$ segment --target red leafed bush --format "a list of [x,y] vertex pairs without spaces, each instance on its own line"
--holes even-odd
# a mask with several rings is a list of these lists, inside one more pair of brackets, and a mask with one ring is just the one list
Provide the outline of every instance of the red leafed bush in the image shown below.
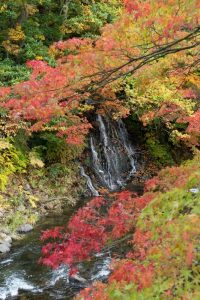
[[122,191],[111,196],[113,197],[97,197],[91,200],[87,205],[82,208],[71,218],[66,231],[59,227],[43,232],[41,239],[43,241],[48,241],[48,243],[42,247],[42,252],[43,256],[40,261],[44,264],[54,268],[58,267],[62,263],[68,264],[72,268],[77,263],[86,259],[90,259],[93,254],[102,250],[108,240],[114,240],[122,237],[134,228],[136,217],[139,212],[153,199],[153,194],[148,193],[143,197],[137,197],[128,191]]

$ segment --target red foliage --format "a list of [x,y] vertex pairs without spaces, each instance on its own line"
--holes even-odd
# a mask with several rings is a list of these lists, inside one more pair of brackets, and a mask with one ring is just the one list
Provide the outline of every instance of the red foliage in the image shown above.
[[175,186],[177,188],[185,186],[187,182],[189,177],[194,171],[199,169],[198,165],[190,165],[192,166],[172,167],[168,167],[160,171],[157,176],[156,176],[151,179],[146,181],[145,184],[145,192],[149,191],[150,192],[158,190],[161,192],[163,191],[165,192],[169,190]]
[[145,191],[154,191],[157,187],[158,189],[159,184],[159,180],[158,177],[154,177],[150,179],[145,182]]
[[132,193],[128,191],[122,191],[107,199],[101,197],[97,197],[91,200],[87,205],[80,209],[78,211],[74,217],[72,217],[68,225],[68,231],[64,233],[60,228],[50,230],[43,233],[41,239],[45,241],[53,238],[59,241],[47,243],[48,244],[43,247],[42,252],[44,256],[40,261],[44,264],[52,267],[56,267],[62,263],[67,263],[70,267],[79,262],[88,259],[95,253],[99,252],[105,245],[108,240],[117,239],[122,237],[134,228],[136,215],[150,202],[154,196],[150,193],[142,197],[133,197]]
[[83,144],[83,143],[85,136],[88,132],[91,127],[92,129],[92,125],[85,120],[85,122],[83,118],[83,124],[77,125],[75,125],[71,126],[64,130],[60,130],[57,134],[58,137],[61,137],[66,136],[66,139],[67,143],[75,145],[79,145]]
[[145,259],[146,255],[146,252],[152,244],[151,237],[151,232],[144,232],[138,229],[137,229],[135,233],[134,234],[132,242],[133,243],[135,247],[134,252],[134,257],[141,260]]
[[61,232],[63,229],[63,227],[55,227],[52,229],[44,231],[41,237],[41,240],[44,241],[51,238],[54,239],[58,238],[62,238],[62,236],[63,236]]
[[[27,121],[27,127],[32,131],[45,130],[45,126],[61,136],[66,135],[66,141],[72,144],[79,145],[83,143],[84,137],[90,127],[89,123],[87,128],[81,112],[80,105],[90,98],[97,102],[99,111],[108,112],[115,118],[121,118],[129,113],[128,108],[117,98],[116,91],[121,91],[121,78],[132,70],[139,70],[139,65],[143,66],[142,60],[143,54],[150,58],[153,52],[157,53],[164,44],[173,45],[174,41],[180,39],[179,48],[184,50],[186,45],[190,45],[190,39],[185,42],[183,35],[188,35],[188,29],[194,30],[198,25],[197,0],[189,8],[187,3],[180,6],[178,0],[162,1],[123,0],[125,8],[115,23],[106,25],[101,31],[101,36],[96,40],[85,38],[73,38],[66,41],[60,41],[51,45],[52,55],[58,58],[56,67],[52,67],[43,61],[35,60],[27,62],[27,66],[33,70],[29,80],[15,85],[11,88],[0,88],[1,106],[7,109],[11,119]],[[158,115],[167,121],[176,120],[179,107],[174,107],[170,102],[159,109]],[[153,111],[143,116],[145,126],[155,116]],[[57,119],[65,119],[65,126],[58,126]],[[185,98],[194,96],[188,89],[185,93]],[[189,58],[195,60],[196,53],[192,53]],[[181,67],[176,71],[181,74]],[[192,123],[187,130],[191,130]]]
[[89,287],[83,290],[76,298],[78,300],[94,300],[92,299],[99,300],[108,300],[110,299],[106,292],[106,284],[105,284],[101,282],[95,282],[92,287],[92,288]]
[[195,114],[188,118],[188,120],[189,124],[187,130],[185,130],[189,133],[195,133],[199,135],[200,135],[200,110],[195,113]]
[[134,0],[124,0],[124,4],[126,9],[129,13],[133,13],[131,12],[136,11],[136,13],[139,9],[139,6],[138,1]]
[[11,92],[11,88],[9,87],[0,87],[0,97],[4,98],[3,99],[9,96],[10,92]]
[[193,91],[190,87],[189,89],[182,90],[182,94],[184,98],[189,99],[197,99],[197,95],[194,90]]
[[146,266],[136,264],[132,261],[124,261],[122,260],[119,262],[114,263],[114,271],[110,277],[109,278],[109,283],[116,282],[124,282],[125,284],[130,283],[135,283],[138,287],[138,289],[146,288],[150,286],[152,283],[154,275],[154,269],[152,265]]

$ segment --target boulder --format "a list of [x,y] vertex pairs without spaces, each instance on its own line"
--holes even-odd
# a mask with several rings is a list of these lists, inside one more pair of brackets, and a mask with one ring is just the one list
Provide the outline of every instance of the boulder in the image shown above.
[[33,230],[33,226],[30,224],[24,224],[20,226],[17,231],[19,233],[27,233]]
[[3,232],[0,232],[0,253],[6,253],[10,251],[12,240],[12,238],[8,235]]
[[200,192],[199,188],[191,188],[190,191],[191,193],[196,194]]
[[6,253],[10,251],[10,249],[11,245],[7,243],[4,243],[4,242],[0,244],[0,253]]
[[0,233],[0,244],[5,244],[3,243],[10,244],[12,243],[12,238],[8,235],[4,233]]

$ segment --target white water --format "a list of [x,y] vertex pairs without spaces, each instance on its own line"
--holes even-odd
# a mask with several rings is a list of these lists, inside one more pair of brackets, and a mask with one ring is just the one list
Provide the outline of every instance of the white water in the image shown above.
[[14,274],[7,278],[7,279],[5,283],[5,286],[1,288],[0,286],[0,299],[4,300],[9,296],[17,296],[20,289],[27,291],[34,290],[35,288],[32,284],[23,278],[23,276],[21,276],[18,274]]
[[97,196],[98,198],[99,194],[97,190],[96,190],[93,184],[91,179],[85,172],[84,168],[81,166],[80,165],[80,170],[81,176],[85,177],[86,179],[86,181],[87,185],[93,196]]
[[[112,191],[117,190],[124,186],[131,176],[133,176],[136,171],[135,162],[135,153],[134,148],[130,141],[126,128],[122,120],[116,121],[110,120],[109,118],[98,115],[96,119],[98,126],[96,129],[94,135],[92,132],[90,135],[90,146],[92,161],[92,169],[93,169],[99,186],[105,187]],[[97,190],[94,186],[94,184],[89,176],[85,172],[82,175],[86,178],[88,186],[93,195],[97,196]]]
[[[90,144],[92,167],[97,180],[98,186],[106,187],[111,190],[116,190],[124,186],[129,178],[136,172],[135,163],[135,153],[134,148],[129,139],[129,137],[123,121],[112,121],[107,118],[101,116],[97,116],[97,121],[98,127],[96,131],[90,135]],[[37,256],[38,246],[33,246],[33,244],[20,248],[20,252],[14,252],[9,259],[5,259],[0,262],[0,300],[9,299],[10,295],[14,297],[18,295],[19,290],[30,291],[34,293],[42,293],[48,288],[54,287],[58,281],[58,283],[64,279],[63,284],[64,293],[66,292],[64,283],[70,285],[68,272],[67,268],[63,266],[57,270],[45,272],[43,269],[35,275],[31,273],[34,268],[38,269],[37,264],[38,257]],[[109,265],[111,260],[109,255],[102,257],[102,262],[98,262],[95,266],[90,277],[90,280],[100,280],[108,276],[110,272]],[[89,189],[94,196],[99,196],[99,193],[96,187],[96,183],[93,183],[91,178],[86,173],[83,167],[80,167],[81,174],[86,180]],[[25,258],[27,253],[32,253],[31,258]],[[102,254],[100,254],[95,256],[100,259]],[[45,282],[43,282],[43,277],[45,278]]]

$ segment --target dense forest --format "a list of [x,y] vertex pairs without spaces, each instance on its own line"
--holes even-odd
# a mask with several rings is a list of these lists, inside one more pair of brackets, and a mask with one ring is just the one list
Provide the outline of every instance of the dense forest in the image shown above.
[[[76,278],[82,268],[108,249],[111,256],[109,275],[103,280],[92,280],[72,296],[77,300],[140,299],[171,299],[196,300],[200,298],[199,238],[200,162],[200,57],[200,5],[198,0],[73,0],[1,0],[0,5],[0,224],[0,273],[2,260],[11,247],[8,238],[23,239],[19,233],[26,226],[34,227],[45,216],[57,211],[59,217],[67,207],[74,206],[73,213],[68,222],[41,232],[42,247],[38,267],[55,269],[67,264],[69,278]],[[0,299],[7,299],[12,293],[1,296],[1,279],[0,275]],[[133,148],[137,144],[139,156]],[[91,165],[97,166],[94,173]],[[135,186],[140,183],[140,192]],[[53,299],[49,296],[43,299]],[[87,181],[90,192],[86,186]]]

